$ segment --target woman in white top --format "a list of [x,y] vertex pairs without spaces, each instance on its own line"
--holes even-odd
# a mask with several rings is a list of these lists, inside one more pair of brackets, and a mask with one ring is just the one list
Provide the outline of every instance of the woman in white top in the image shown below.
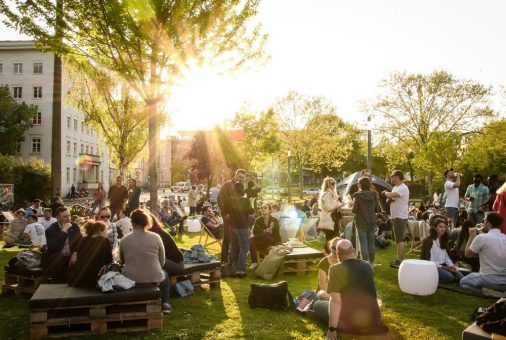
[[319,203],[321,210],[320,220],[317,228],[323,230],[325,234],[327,243],[336,236],[338,236],[339,231],[339,227],[338,223],[335,223],[331,215],[333,212],[337,212],[342,208],[342,204],[339,200],[339,196],[336,191],[336,181],[330,177],[326,177],[323,181],[321,191],[321,195]]
[[421,255],[421,259],[433,262],[437,265],[439,280],[440,283],[446,283],[459,282],[463,276],[454,265],[447,252],[448,236],[448,223],[446,219],[442,218],[436,218],[431,224],[430,231],[430,235],[423,240]]

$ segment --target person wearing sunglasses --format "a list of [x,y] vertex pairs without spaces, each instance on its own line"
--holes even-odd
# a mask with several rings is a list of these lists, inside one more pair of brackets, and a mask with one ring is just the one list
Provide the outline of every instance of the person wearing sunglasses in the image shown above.
[[255,221],[253,228],[253,235],[250,239],[250,252],[252,264],[251,263],[250,269],[255,269],[258,265],[258,251],[264,252],[267,248],[281,243],[281,238],[279,230],[280,229],[279,222],[277,219],[271,216],[271,207],[267,204],[261,205],[261,215]]
[[[123,235],[121,229],[117,228],[116,224],[111,222],[111,210],[107,207],[101,207],[97,215],[97,220],[104,222],[107,226],[106,234],[107,238],[111,241],[112,248],[115,249],[118,244],[119,239],[121,239]],[[118,233],[121,232],[121,234]]]
[[322,195],[321,195],[319,204],[322,210],[319,223],[318,225],[318,229],[323,230],[325,234],[327,243],[339,233],[339,224],[337,220],[331,215],[340,211],[342,204],[339,199],[339,196],[336,190],[336,181],[330,177],[326,177],[323,181],[321,191]]

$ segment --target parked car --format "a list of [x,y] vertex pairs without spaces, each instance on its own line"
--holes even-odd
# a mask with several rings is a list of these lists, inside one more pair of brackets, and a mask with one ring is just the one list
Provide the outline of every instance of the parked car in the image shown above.
[[268,187],[263,188],[261,192],[264,194],[273,194],[278,195],[283,193],[283,189],[282,189],[279,187],[270,186]]
[[174,192],[188,192],[190,189],[190,184],[187,182],[177,182],[171,187],[171,191]]
[[303,194],[306,195],[312,195],[319,194],[320,190],[321,189],[315,188],[309,188],[311,189],[307,189],[303,191]]

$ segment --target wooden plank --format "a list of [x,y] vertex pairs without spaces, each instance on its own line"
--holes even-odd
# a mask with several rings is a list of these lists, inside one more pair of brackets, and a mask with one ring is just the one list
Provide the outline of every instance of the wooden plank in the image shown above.
[[91,333],[94,334],[102,334],[107,332],[107,321],[104,319],[97,319],[91,321]]
[[44,338],[48,336],[48,329],[46,324],[31,324],[30,329],[30,339],[37,339]]
[[39,311],[37,312],[31,312],[30,315],[30,322],[32,323],[47,322],[47,312]]

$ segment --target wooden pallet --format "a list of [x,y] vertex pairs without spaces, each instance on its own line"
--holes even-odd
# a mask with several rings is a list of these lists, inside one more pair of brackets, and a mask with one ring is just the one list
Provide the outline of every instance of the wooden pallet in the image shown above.
[[202,270],[182,275],[176,275],[170,277],[170,282],[172,286],[179,281],[186,280],[190,280],[195,288],[199,288],[203,285],[209,285],[209,289],[219,289],[221,281],[221,267],[216,267],[218,268],[207,270]]
[[30,296],[34,294],[37,289],[40,285],[48,282],[48,276],[37,276],[21,274],[17,274],[5,272],[5,282],[2,286],[2,294],[6,294],[10,292],[14,292],[18,296],[28,295]]
[[285,259],[278,269],[275,275],[283,275],[287,273],[295,273],[299,276],[303,276],[308,273],[313,271],[317,271],[317,265],[322,258],[307,258],[305,259],[298,259],[290,260]]
[[92,335],[105,333],[111,331],[118,332],[145,331],[153,329],[161,329],[163,325],[160,300],[148,300],[144,301],[126,302],[110,304],[89,305],[66,307],[57,307],[45,309],[32,309],[30,315],[31,326],[30,324],[31,339],[37,339],[45,337],[64,337],[80,335]]

